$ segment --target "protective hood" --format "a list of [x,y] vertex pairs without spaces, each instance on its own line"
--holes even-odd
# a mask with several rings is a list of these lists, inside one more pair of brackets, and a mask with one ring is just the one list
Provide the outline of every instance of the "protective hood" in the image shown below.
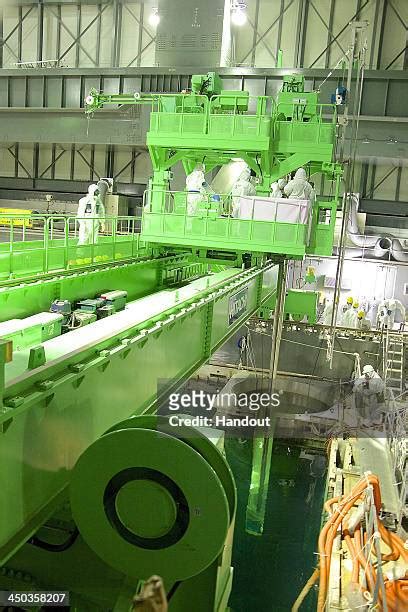
[[90,196],[94,196],[96,191],[98,190],[98,188],[97,184],[91,184],[88,188],[88,193]]
[[300,168],[296,171],[294,179],[299,179],[306,180],[307,177],[306,172],[304,169],[305,168]]
[[249,167],[247,166],[248,167],[244,167],[238,179],[240,181],[249,181],[251,176],[251,172]]

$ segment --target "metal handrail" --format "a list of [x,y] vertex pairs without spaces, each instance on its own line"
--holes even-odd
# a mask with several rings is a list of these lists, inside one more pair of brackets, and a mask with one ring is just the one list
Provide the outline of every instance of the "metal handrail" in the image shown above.
[[[298,102],[280,102],[276,104],[276,108],[277,116],[279,116],[280,109],[285,108],[283,109],[291,108],[293,112],[293,116],[295,116],[295,110],[299,108],[303,108],[306,112],[309,109],[316,109],[316,112],[311,113],[310,110],[305,114],[309,115],[313,115],[314,117],[318,117],[320,122],[325,123],[329,123],[324,121],[323,112],[326,109],[332,112],[331,118],[331,123],[336,124],[337,118],[337,105],[330,103],[320,103],[308,102],[304,103]],[[282,120],[277,119],[278,123]],[[284,120],[282,123],[286,123]]]
[[[164,197],[162,201],[161,208],[158,212],[161,214],[168,214],[182,216],[189,216],[186,211],[180,212],[176,212],[173,206],[169,207],[167,202],[171,199],[174,205],[175,197],[183,195],[187,207],[188,191],[156,190],[145,190],[143,197],[143,209],[144,213],[157,212],[151,210],[152,204],[152,194],[160,194]],[[312,206],[310,206],[306,223],[301,223],[301,214],[303,207],[303,199],[296,202],[291,201],[287,198],[276,198],[271,200],[275,207],[274,217],[273,222],[277,222],[277,215],[279,207],[288,206],[294,206],[298,211],[295,223],[303,225],[310,225],[312,218]],[[211,205],[215,203],[212,194],[196,194],[201,195],[202,201],[199,203],[204,205],[204,208],[200,210],[199,214],[190,216],[205,217],[212,217],[211,212]],[[221,209],[224,202],[231,202],[234,197],[246,197],[244,196],[234,196],[230,193],[226,194],[213,194],[220,197],[221,203]],[[258,221],[253,218],[249,220]],[[247,221],[250,219],[241,219]]]
[[[0,227],[2,219],[8,219],[8,225],[3,227],[3,232],[7,232],[7,240],[0,243],[0,278],[13,278],[17,275],[27,274],[33,260],[33,273],[40,274],[55,270],[67,270],[77,266],[126,259],[135,255],[140,249],[140,235],[135,224],[140,221],[140,217],[128,216],[108,216],[101,219],[92,219],[91,236],[87,244],[76,243],[80,221],[90,221],[89,217],[80,218],[70,214],[52,215],[34,215],[2,214],[0,218]],[[31,220],[33,228],[28,231],[35,235],[33,240],[27,240],[27,228],[18,224],[22,220]],[[96,224],[102,222],[105,226],[105,232],[100,234],[100,240],[96,240]]]

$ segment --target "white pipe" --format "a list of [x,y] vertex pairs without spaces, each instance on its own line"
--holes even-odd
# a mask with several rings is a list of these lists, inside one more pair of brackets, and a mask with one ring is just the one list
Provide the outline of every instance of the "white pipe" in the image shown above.
[[[372,251],[372,256],[376,258],[381,259],[386,255],[389,253],[391,246],[391,241],[389,238],[385,237],[379,237]],[[371,249],[370,252],[371,254]]]
[[365,236],[360,234],[357,221],[357,216],[358,196],[355,194],[350,194],[350,201],[349,216],[347,226],[347,235],[351,242],[358,247],[367,248],[374,248],[381,236]]
[[404,250],[401,243],[398,239],[393,239],[391,242],[391,246],[390,250],[391,254],[396,261],[403,262],[408,262],[408,251]]
[[366,236],[359,234],[357,219],[358,196],[355,194],[351,194],[350,199],[350,205],[348,222],[347,227],[347,235],[350,240],[355,246],[363,249],[362,254],[356,249],[353,255],[354,249],[349,249],[351,257],[373,257],[377,259],[382,259],[387,256],[391,255],[396,261],[403,262],[408,262],[408,251],[404,249],[399,239],[383,236]]

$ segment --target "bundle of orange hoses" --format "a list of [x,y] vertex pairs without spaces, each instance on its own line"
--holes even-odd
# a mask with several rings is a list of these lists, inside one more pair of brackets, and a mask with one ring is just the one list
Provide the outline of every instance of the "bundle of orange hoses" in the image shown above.
[[[321,531],[318,544],[319,560],[319,585],[318,612],[323,612],[326,602],[329,580],[333,543],[340,523],[342,523],[342,532],[352,559],[352,572],[351,581],[360,587],[360,568],[364,572],[366,580],[366,587],[361,587],[361,591],[367,591],[372,597],[376,582],[376,571],[372,564],[368,563],[363,550],[368,545],[367,538],[360,524],[355,527],[352,534],[348,531],[347,519],[351,509],[363,498],[368,486],[372,486],[374,502],[377,514],[378,529],[381,538],[390,550],[389,554],[383,555],[379,562],[402,560],[405,564],[408,563],[408,551],[404,546],[403,541],[394,533],[387,530],[379,518],[381,506],[381,497],[378,477],[369,473],[355,485],[350,494],[341,498],[333,498],[326,503],[325,508],[330,514],[329,519]],[[408,610],[408,577],[406,573],[403,578],[390,581],[385,578],[386,596],[388,611],[393,612]],[[376,554],[375,546],[370,547],[371,554]],[[380,590],[379,595],[381,600],[382,594]],[[336,509],[332,509],[336,503]]]
[[[315,570],[303,589],[292,608],[292,612],[296,612],[314,583],[319,579],[318,612],[324,612],[328,592],[330,567],[333,545],[340,523],[342,523],[342,532],[352,559],[352,571],[351,580],[361,592],[369,596],[373,596],[376,582],[376,571],[372,563],[367,563],[367,559],[364,555],[364,548],[370,545],[370,554],[376,554],[376,548],[367,541],[367,537],[360,523],[355,526],[351,534],[348,530],[348,516],[352,508],[361,501],[368,488],[371,485],[377,516],[378,528],[381,539],[391,551],[378,560],[379,563],[401,560],[406,566],[408,562],[408,551],[404,546],[403,541],[394,533],[387,530],[379,518],[379,514],[381,507],[381,498],[378,477],[368,473],[355,485],[349,495],[330,499],[326,502],[325,507],[330,516],[320,534],[318,543],[319,567]],[[408,577],[406,572],[404,577],[396,580],[384,579],[387,607],[390,612],[401,612],[408,609]],[[366,586],[360,585],[360,569],[364,572],[366,580]],[[382,604],[382,594],[380,589],[379,596]]]

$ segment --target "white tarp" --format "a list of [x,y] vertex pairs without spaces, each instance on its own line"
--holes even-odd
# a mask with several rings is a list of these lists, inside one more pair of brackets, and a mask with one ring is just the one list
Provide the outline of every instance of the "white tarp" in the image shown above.
[[288,223],[296,223],[307,224],[309,221],[309,216],[311,205],[310,200],[305,200],[282,198],[273,198],[254,196],[241,196],[239,202],[239,209],[238,218],[243,220],[272,221]]

